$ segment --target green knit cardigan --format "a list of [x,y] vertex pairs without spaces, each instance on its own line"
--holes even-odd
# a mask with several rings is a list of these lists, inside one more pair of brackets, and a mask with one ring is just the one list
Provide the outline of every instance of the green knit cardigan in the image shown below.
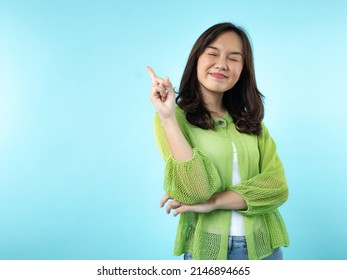
[[[189,161],[179,162],[172,157],[170,149],[158,115],[155,115],[154,126],[157,145],[165,161],[164,182],[164,190],[174,199],[184,204],[195,204],[208,200],[214,193],[229,190],[235,191],[242,196],[248,205],[248,209],[238,212],[244,216],[246,239],[249,259],[261,259],[271,254],[275,248],[289,245],[289,240],[286,228],[278,209],[288,198],[288,189],[282,164],[276,152],[276,146],[263,122],[261,135],[250,135],[238,132],[235,127],[231,116],[227,114],[222,118],[215,118],[214,121],[218,124],[215,129],[205,130],[192,125],[186,119],[184,111],[176,106],[176,116],[182,132],[193,149],[193,156]],[[209,213],[197,213],[187,212],[180,215],[174,248],[174,255],[178,256],[188,252],[192,253],[194,259],[215,260],[227,260],[228,239],[232,212],[228,210],[215,210]],[[233,155],[232,143],[234,143],[237,151],[241,180],[240,184],[232,185]]]

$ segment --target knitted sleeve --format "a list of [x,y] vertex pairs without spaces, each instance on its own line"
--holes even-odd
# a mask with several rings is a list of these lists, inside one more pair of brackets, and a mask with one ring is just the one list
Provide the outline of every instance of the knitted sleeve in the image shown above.
[[[186,204],[195,204],[203,202],[207,200],[215,193],[221,190],[221,181],[217,170],[207,157],[202,154],[198,149],[193,148],[193,155],[191,159],[183,162],[177,161],[172,157],[170,148],[164,131],[161,125],[159,117],[156,115],[154,123],[154,126],[156,141],[160,151],[166,163],[164,174],[164,189],[171,197],[180,202]],[[184,131],[182,131],[186,138],[187,136]]]
[[266,213],[270,212],[276,209],[286,201],[288,197],[288,188],[282,163],[276,152],[276,145],[264,124],[263,126],[263,131],[258,139],[258,143],[260,155],[260,160],[259,165],[260,173],[252,178],[241,182],[240,184],[236,185],[229,189],[239,193],[245,200],[248,206],[248,210],[238,211],[243,215],[248,216]]

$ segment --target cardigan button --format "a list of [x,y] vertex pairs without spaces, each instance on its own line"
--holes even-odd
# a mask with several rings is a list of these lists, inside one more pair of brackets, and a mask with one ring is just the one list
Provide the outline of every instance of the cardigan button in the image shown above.
[[226,127],[227,125],[226,121],[224,120],[217,120],[215,124],[216,124],[216,126]]

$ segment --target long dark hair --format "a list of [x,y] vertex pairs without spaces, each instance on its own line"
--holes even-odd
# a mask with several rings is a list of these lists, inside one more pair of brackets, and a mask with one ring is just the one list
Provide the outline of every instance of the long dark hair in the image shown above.
[[232,31],[236,33],[240,38],[242,42],[244,65],[239,80],[232,88],[224,93],[223,98],[223,104],[233,119],[238,131],[243,133],[260,135],[261,131],[261,122],[264,117],[264,113],[263,96],[257,88],[254,67],[252,48],[246,32],[242,28],[238,27],[231,23],[226,22],[217,24],[206,30],[198,39],[194,45],[188,59],[181,81],[178,94],[176,101],[179,107],[185,111],[187,120],[192,124],[203,129],[210,129],[215,127],[211,114],[204,105],[199,82],[197,76],[197,63],[200,56],[211,43],[219,36],[223,33]]

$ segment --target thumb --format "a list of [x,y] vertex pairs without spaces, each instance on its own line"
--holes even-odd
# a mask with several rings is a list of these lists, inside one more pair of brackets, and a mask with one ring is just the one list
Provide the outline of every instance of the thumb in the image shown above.
[[166,77],[164,80],[163,84],[164,86],[167,90],[169,94],[173,94],[173,95],[175,94],[171,81],[170,83],[169,77]]

